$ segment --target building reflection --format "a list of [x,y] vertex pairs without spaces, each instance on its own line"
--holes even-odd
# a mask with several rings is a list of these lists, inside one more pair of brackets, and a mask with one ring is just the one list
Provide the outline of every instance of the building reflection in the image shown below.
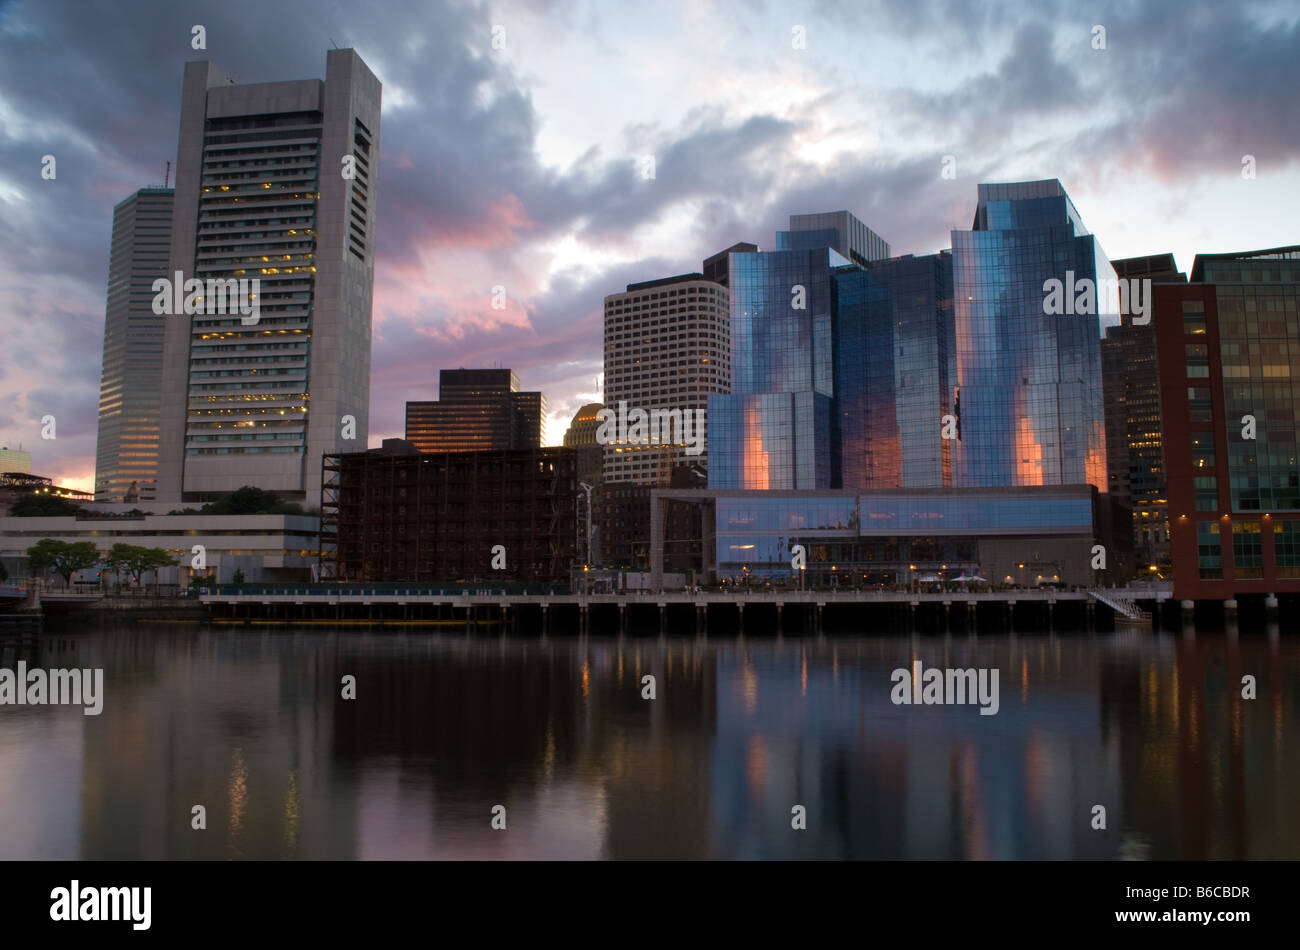
[[[182,859],[674,858],[697,859],[1251,859],[1300,857],[1300,823],[1290,791],[1300,786],[1295,690],[1300,650],[1275,636],[962,637],[852,639],[512,639],[414,634],[205,632],[107,632],[82,640],[59,664],[106,668],[104,715],[87,718],[63,709],[26,710],[27,720],[49,713],[66,750],[22,747],[11,730],[0,753],[35,770],[81,755],[72,804],[55,794],[19,813],[35,827],[80,827],[78,853],[39,853],[47,857]],[[981,717],[977,706],[896,706],[890,701],[891,671],[918,661],[929,667],[999,669],[1000,712]],[[189,827],[193,804],[207,806],[207,831]],[[491,808],[507,807],[507,832],[491,830]],[[356,676],[357,700],[339,698],[340,678]],[[1242,700],[1240,680],[1256,675],[1259,699]],[[1106,806],[1107,830],[1091,829],[1092,807]],[[806,807],[806,831],[790,827],[795,805]],[[641,698],[645,675],[655,676],[655,699]]]

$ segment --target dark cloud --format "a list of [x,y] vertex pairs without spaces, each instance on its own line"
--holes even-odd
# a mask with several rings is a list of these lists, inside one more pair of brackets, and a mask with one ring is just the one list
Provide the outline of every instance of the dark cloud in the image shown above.
[[[208,58],[241,82],[322,76],[330,43],[354,46],[384,83],[371,431],[400,432],[405,399],[434,397],[439,367],[500,364],[514,367],[525,387],[546,390],[553,410],[576,410],[602,367],[602,299],[630,282],[699,269],[702,257],[741,240],[768,247],[790,213],[849,208],[890,242],[896,253],[927,253],[949,245],[948,229],[969,226],[976,182],[1017,170],[1066,182],[1143,173],[1165,181],[1239,172],[1241,154],[1256,154],[1261,177],[1294,161],[1300,150],[1300,112],[1293,103],[1300,72],[1300,27],[1293,19],[1263,27],[1255,5],[1208,3],[1132,5],[1116,0],[1083,11],[1065,0],[1028,4],[937,0],[823,1],[790,12],[758,2],[716,5],[707,12],[719,42],[691,66],[704,80],[737,67],[776,72],[791,22],[807,26],[810,46],[799,65],[819,96],[792,114],[732,115],[714,102],[637,105],[645,89],[608,88],[594,75],[591,94],[628,99],[619,152],[592,145],[565,169],[542,163],[532,82],[490,48],[494,15],[516,30],[523,19],[482,2],[242,0],[187,7],[160,0],[97,6],[55,0],[21,0],[0,6],[0,317],[5,335],[0,371],[7,398],[0,439],[23,442],[44,456],[37,468],[89,471],[92,459],[112,207],[136,189],[157,182],[175,149],[181,76],[186,60]],[[673,216],[687,219],[689,238],[635,264],[545,274],[545,247],[567,236],[625,257],[653,226]],[[555,1],[528,14],[604,49],[673,41],[675,24],[658,36],[627,36],[618,10]],[[906,86],[883,69],[868,89],[845,77],[859,64],[826,57],[827,37],[860,36],[862,52],[900,47],[935,79],[922,90]],[[857,102],[887,124],[871,153],[845,153],[814,164],[798,156],[801,139],[853,118]],[[60,418],[58,443],[36,445],[38,418],[48,410]],[[490,285],[508,286],[514,309],[500,315],[485,304]],[[957,157],[957,181],[939,177],[944,153]],[[1107,50],[1090,48],[1092,24],[1107,28]],[[206,26],[207,50],[191,49],[191,26]],[[59,161],[55,181],[39,177],[45,153]],[[640,155],[654,155],[655,179],[641,178]]]

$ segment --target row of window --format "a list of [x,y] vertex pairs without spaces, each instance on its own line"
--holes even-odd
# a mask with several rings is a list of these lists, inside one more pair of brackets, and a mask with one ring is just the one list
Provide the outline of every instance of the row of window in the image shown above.
[[[1233,573],[1236,579],[1263,578],[1263,562],[1262,523],[1255,522],[1235,522],[1231,525]],[[1288,521],[1273,524],[1275,576],[1281,578],[1300,578],[1300,522]],[[1220,523],[1216,521],[1197,522],[1197,547],[1199,576],[1203,579],[1223,579],[1223,548]]]

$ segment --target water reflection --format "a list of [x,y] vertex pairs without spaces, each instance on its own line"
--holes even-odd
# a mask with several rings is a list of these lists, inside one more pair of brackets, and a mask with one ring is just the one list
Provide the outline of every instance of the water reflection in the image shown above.
[[[46,667],[105,667],[106,699],[98,718],[68,708],[0,706],[0,858],[411,859],[777,858],[1056,859],[1300,858],[1299,645],[1273,630],[1226,635],[1126,633],[1094,637],[919,637],[847,639],[509,639],[419,634],[137,627],[73,638],[65,648],[21,657]],[[977,706],[893,706],[890,673],[919,659],[925,667],[998,668],[1002,675],[1000,712],[980,717]],[[341,677],[356,676],[356,701],[341,699]],[[506,831],[490,828],[494,805],[506,807]],[[790,827],[795,804],[807,808],[806,831]],[[1242,676],[1255,676],[1258,699],[1242,699]],[[195,804],[207,809],[207,830],[190,827]],[[1107,830],[1091,829],[1096,804],[1106,806]],[[656,699],[640,698],[646,674],[656,676]],[[18,657],[8,649],[0,664],[12,668]]]

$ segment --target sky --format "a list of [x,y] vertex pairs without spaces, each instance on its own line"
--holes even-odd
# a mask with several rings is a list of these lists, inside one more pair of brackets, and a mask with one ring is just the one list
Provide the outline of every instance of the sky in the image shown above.
[[[428,0],[223,0],[219,2],[0,0],[0,444],[32,451],[34,472],[89,491],[93,478],[112,208],[139,188],[162,184],[165,162],[175,159],[183,63],[207,58],[241,83],[323,77],[329,47],[354,47],[383,84],[369,445],[402,435],[405,400],[436,398],[439,368],[507,366],[548,398],[547,442],[557,445],[577,408],[600,397],[603,298],[629,283],[699,270],[704,257],[742,240],[768,248],[790,214],[849,209],[904,255],[948,248],[953,228],[970,228],[978,182],[1059,178],[1110,259],[1171,251],[1185,272],[1196,254],[1300,244],[1295,215],[1300,188],[1300,7],[1297,3],[926,0],[604,2],[444,3]],[[205,28],[206,50],[192,49],[192,26]],[[41,177],[43,156],[56,156],[56,178]],[[41,439],[45,415],[56,416],[55,439]],[[497,285],[507,291],[504,311],[490,306]]]

